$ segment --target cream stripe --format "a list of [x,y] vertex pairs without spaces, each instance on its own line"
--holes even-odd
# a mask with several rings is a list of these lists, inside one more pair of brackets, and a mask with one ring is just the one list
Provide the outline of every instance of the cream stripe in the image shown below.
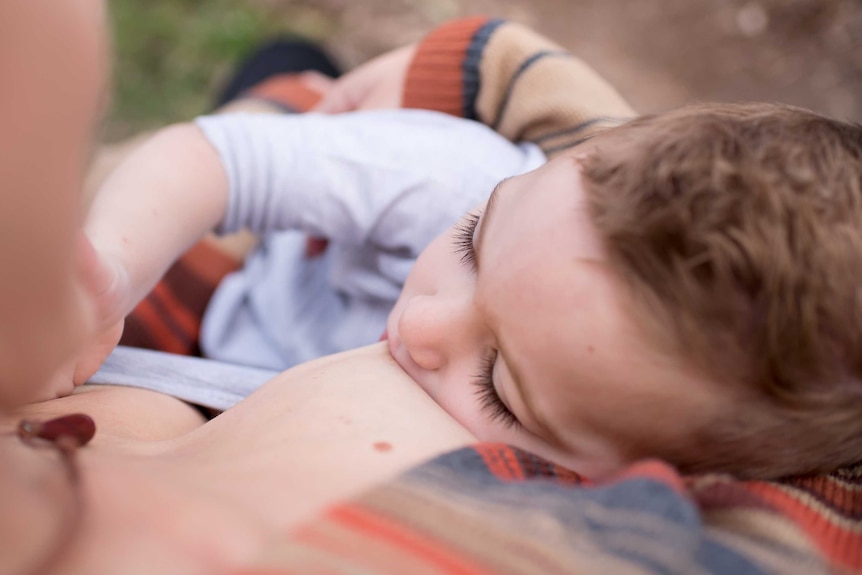
[[[774,483],[768,484],[794,498],[823,516],[824,520],[835,524],[854,533],[862,533],[862,521],[847,519],[836,513],[812,496],[796,487]],[[735,482],[729,480],[725,477],[720,475],[707,475],[689,483],[689,488],[696,498],[698,493],[710,488],[714,485],[722,486],[727,485],[732,489]],[[761,492],[756,489],[752,491],[759,496],[763,496]],[[733,509],[740,509],[745,507],[742,505]]]
[[832,475],[826,475],[821,477],[831,484],[836,485],[840,488],[849,491],[857,493],[862,493],[862,484],[851,483],[851,482]]
[[[783,518],[763,512],[747,510],[727,513],[711,513],[703,517],[707,523],[706,529],[713,540],[762,565],[768,572],[792,575],[797,573],[807,575],[824,571],[824,563],[809,541],[802,533]],[[797,553],[787,553],[791,549]]]
[[[512,512],[512,508],[450,491],[430,493],[428,489],[401,485],[395,490],[389,490],[373,504],[396,514],[421,530],[429,532],[457,548],[466,549],[483,557],[484,562],[505,573],[571,573],[574,566],[584,572],[635,573],[645,572],[644,567],[608,554],[604,549],[611,540],[617,549],[635,550],[643,555],[685,573],[706,573],[690,562],[680,563],[670,550],[655,545],[655,540],[643,533],[663,528],[671,536],[682,536],[685,529],[647,513],[614,512],[597,505],[589,513],[589,520],[609,525],[616,524],[628,528],[637,524],[642,533],[604,534],[601,545],[594,541],[593,531],[584,523],[568,527],[542,512]],[[524,540],[520,533],[529,531],[535,535],[531,540]],[[488,517],[496,517],[493,524],[488,524]],[[445,525],[445,531],[440,531],[440,525]]]
[[828,522],[841,527],[855,534],[862,534],[862,521],[855,520],[850,520],[840,515],[825,505],[807,492],[796,488],[779,484],[773,484],[778,489],[819,513]]
[[[856,534],[862,534],[862,521],[847,519],[833,511],[807,492],[795,487],[788,486],[777,483],[769,483],[774,487],[797,500],[802,504],[809,507],[821,515],[824,520]],[[692,490],[696,494],[714,485],[722,486],[726,484],[732,486],[732,482],[721,476],[705,476],[690,484]],[[759,496],[763,496],[760,491],[755,490],[754,493]],[[745,505],[741,505],[732,509],[744,509]]]

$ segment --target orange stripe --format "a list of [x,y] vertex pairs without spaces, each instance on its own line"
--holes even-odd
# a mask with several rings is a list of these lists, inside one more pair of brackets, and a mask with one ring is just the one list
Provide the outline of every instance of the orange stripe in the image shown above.
[[259,568],[254,567],[250,568],[246,568],[236,571],[231,571],[229,575],[292,575],[299,572],[283,568],[273,568],[269,567],[265,568]]
[[749,491],[757,494],[797,525],[824,553],[829,561],[837,567],[848,568],[858,571],[862,570],[862,533],[854,533],[830,521],[815,509],[775,486],[765,482],[750,482],[744,486]]
[[671,466],[664,462],[659,460],[642,460],[632,464],[609,480],[603,482],[598,486],[616,483],[630,479],[643,478],[654,480],[664,484],[671,488],[676,492],[688,496],[688,492],[682,478]]
[[280,103],[301,112],[306,112],[319,102],[322,96],[319,92],[307,86],[300,75],[293,74],[279,74],[264,81],[249,90],[250,94]]
[[430,33],[420,44],[415,54],[404,83],[403,107],[429,109],[443,112],[458,116],[463,115],[463,78],[462,67],[466,53],[477,31],[490,20],[485,17],[471,17],[443,25]]
[[492,572],[485,569],[455,552],[450,548],[424,535],[412,531],[405,525],[392,521],[361,507],[347,504],[336,507],[327,513],[326,517],[346,528],[362,534],[388,543],[403,553],[411,553],[423,567],[437,568],[440,572],[454,575],[492,575]]
[[153,303],[148,295],[135,309],[133,313],[143,327],[150,333],[151,337],[157,344],[157,350],[173,353],[184,353],[187,347],[187,343],[181,340],[164,322],[162,314],[155,308]]
[[810,494],[816,493],[816,499],[827,502],[824,504],[837,513],[845,515],[851,514],[856,515],[862,514],[862,489],[858,486],[846,483],[839,479],[828,475],[821,475],[787,481],[785,485],[795,488]]
[[182,301],[177,298],[166,282],[159,282],[151,293],[151,297],[156,298],[159,302],[169,312],[169,316],[179,330],[183,332],[188,342],[195,342],[199,339],[200,323],[200,319],[185,306]]
[[[513,474],[506,462],[505,455],[500,452],[507,450],[506,444],[486,443],[481,443],[471,446],[474,450],[482,459],[487,469],[498,479],[505,481],[513,480]],[[523,479],[523,473],[519,474]]]
[[504,444],[482,443],[473,446],[474,449],[482,458],[490,472],[495,475],[498,479],[505,481],[521,481],[525,479],[525,474],[514,451],[510,446]]

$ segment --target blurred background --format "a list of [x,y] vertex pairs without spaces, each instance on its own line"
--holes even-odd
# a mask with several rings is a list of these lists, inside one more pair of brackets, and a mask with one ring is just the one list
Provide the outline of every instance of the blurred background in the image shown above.
[[273,0],[110,0],[115,40],[114,98],[105,133],[106,140],[116,140],[173,121],[188,119],[207,111],[213,95],[235,64],[263,39],[275,35],[299,35],[321,41],[346,70],[386,50],[417,40],[436,25],[454,17],[476,14],[500,16],[523,22],[569,49],[602,72],[640,112],[656,112],[694,101],[716,100],[729,101],[752,100],[779,101],[802,106],[839,118],[862,122],[862,0]]

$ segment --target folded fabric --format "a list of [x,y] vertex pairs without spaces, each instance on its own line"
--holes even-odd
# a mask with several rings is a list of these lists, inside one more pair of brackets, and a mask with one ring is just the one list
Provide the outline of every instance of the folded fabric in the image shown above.
[[276,376],[280,372],[242,366],[211,360],[143,349],[118,346],[87,383],[121,385],[146,389],[168,394],[193,404],[220,411],[228,409],[243,399],[265,382]]

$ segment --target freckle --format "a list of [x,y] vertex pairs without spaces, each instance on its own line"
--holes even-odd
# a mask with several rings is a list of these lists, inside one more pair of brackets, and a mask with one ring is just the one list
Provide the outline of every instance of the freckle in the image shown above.
[[595,352],[595,348],[592,346],[587,346],[587,349],[588,353],[593,353]]
[[374,449],[379,452],[387,452],[392,451],[393,447],[389,442],[380,441],[373,444]]

